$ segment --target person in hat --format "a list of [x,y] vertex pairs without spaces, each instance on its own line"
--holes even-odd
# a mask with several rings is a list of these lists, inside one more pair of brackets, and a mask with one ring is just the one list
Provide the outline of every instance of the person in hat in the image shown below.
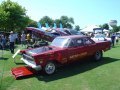
[[14,54],[14,47],[15,37],[13,31],[11,31],[9,36],[10,46],[11,53]]

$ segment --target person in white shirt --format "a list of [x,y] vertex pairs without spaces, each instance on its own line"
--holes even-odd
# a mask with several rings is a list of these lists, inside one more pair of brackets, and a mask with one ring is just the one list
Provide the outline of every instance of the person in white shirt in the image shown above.
[[14,54],[14,48],[15,36],[13,33],[13,31],[11,31],[9,36],[10,46],[11,53]]

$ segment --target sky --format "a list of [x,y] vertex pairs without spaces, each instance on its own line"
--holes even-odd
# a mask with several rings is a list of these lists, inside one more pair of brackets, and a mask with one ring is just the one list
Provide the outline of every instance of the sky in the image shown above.
[[[81,29],[89,25],[101,25],[105,23],[109,23],[110,20],[117,20],[118,24],[116,25],[119,25],[120,17],[120,8],[119,10],[120,4],[120,0],[10,0],[16,2],[26,9],[27,11],[27,15],[32,19],[36,21],[38,21],[44,16],[48,16],[52,18],[53,19],[58,19],[63,15],[74,18],[75,25],[79,25]],[[0,0],[0,4],[3,1],[5,0]]]

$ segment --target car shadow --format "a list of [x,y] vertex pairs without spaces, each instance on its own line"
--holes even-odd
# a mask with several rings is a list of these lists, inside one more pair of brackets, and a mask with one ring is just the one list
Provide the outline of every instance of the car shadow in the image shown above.
[[25,63],[21,62],[13,62],[17,65],[27,65]]
[[72,63],[68,65],[63,66],[59,68],[58,69],[58,70],[55,74],[51,75],[46,75],[42,73],[42,72],[34,76],[38,79],[38,80],[48,82],[64,78],[76,75],[90,70],[100,66],[103,65],[111,63],[119,60],[120,59],[116,59],[108,57],[104,57],[103,60],[102,60],[98,62],[94,62],[88,59],[87,59],[83,61]]
[[10,58],[0,57],[0,60],[8,60]]

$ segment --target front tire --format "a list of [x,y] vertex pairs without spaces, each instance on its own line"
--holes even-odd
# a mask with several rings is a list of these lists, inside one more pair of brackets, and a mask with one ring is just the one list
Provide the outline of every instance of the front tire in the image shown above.
[[45,65],[44,70],[44,72],[48,75],[50,75],[54,73],[55,73],[56,69],[56,64],[53,62],[49,62]]

